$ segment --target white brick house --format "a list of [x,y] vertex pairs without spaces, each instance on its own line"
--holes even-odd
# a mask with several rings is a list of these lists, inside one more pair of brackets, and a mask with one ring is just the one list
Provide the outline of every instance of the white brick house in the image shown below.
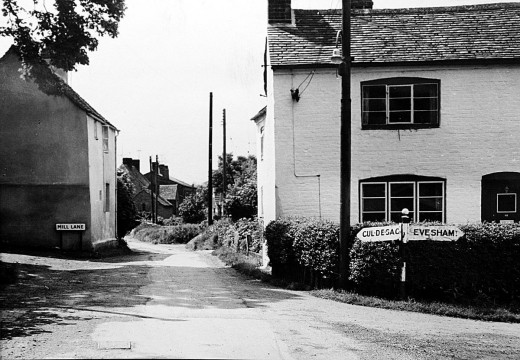
[[[486,5],[421,9],[352,10],[352,50],[353,62],[351,82],[352,116],[351,222],[399,219],[402,207],[411,209],[413,221],[436,220],[451,223],[490,221],[520,221],[520,3],[502,3]],[[258,125],[258,167],[259,215],[266,223],[280,216],[316,216],[338,221],[340,210],[340,116],[341,80],[330,58],[341,23],[341,10],[292,10],[269,21],[266,76],[268,102],[266,110],[253,118]],[[290,1],[270,1],[270,5],[283,3],[290,7]]]

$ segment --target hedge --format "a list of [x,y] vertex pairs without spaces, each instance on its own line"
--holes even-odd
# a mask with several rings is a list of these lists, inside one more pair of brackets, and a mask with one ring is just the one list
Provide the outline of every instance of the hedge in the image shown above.
[[156,244],[185,244],[198,235],[203,231],[203,226],[195,224],[185,224],[173,226],[163,226],[152,224],[147,224],[143,223],[132,231],[132,236],[140,241],[149,242]]
[[[466,235],[456,242],[416,241],[408,242],[406,246],[407,277],[406,282],[407,296],[415,298],[481,305],[500,303],[512,304],[520,301],[520,224],[506,224],[485,223],[458,226]],[[398,242],[375,243],[363,243],[357,240],[350,253],[350,278],[356,291],[367,294],[389,297],[395,297],[397,293],[396,289],[400,279],[401,256],[398,250],[399,246]]]
[[[458,226],[466,235],[456,242],[412,241],[407,244],[407,293],[409,297],[462,303],[517,303],[520,307],[520,224],[506,224],[485,223],[462,225]],[[334,280],[337,276],[338,247],[337,232],[338,225],[329,222],[305,218],[282,218],[268,223],[265,233],[273,276],[291,279],[303,277],[299,273],[306,270],[314,272],[316,276]],[[401,272],[401,255],[398,241],[390,242],[368,243],[356,240],[356,235],[362,228],[389,225],[390,222],[354,224],[351,228],[351,236],[348,240],[349,256],[349,286],[359,293],[393,298],[397,296]]]

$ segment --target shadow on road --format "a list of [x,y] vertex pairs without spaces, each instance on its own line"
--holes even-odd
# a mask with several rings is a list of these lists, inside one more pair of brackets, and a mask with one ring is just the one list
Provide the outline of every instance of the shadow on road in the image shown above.
[[[109,315],[120,315],[147,318],[149,314],[140,314],[130,309],[145,305],[161,305],[173,308],[198,309],[244,309],[265,306],[269,303],[299,297],[293,293],[273,288],[243,278],[232,269],[225,267],[176,266],[175,256],[167,261],[162,261],[172,255],[143,250],[139,250],[125,255],[103,259],[84,260],[31,256],[8,257],[12,263],[17,262],[18,278],[16,283],[5,286],[0,293],[0,339],[10,339],[45,332],[45,324],[71,325],[97,317]],[[78,310],[88,310],[80,316],[76,316]]]

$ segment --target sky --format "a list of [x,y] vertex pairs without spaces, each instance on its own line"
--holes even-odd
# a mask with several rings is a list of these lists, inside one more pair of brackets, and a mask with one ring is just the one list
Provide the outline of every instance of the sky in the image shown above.
[[[217,167],[217,156],[222,154],[222,111],[226,108],[227,136],[227,151],[237,156],[256,155],[256,127],[250,119],[267,103],[263,93],[263,56],[267,26],[267,0],[126,0],[127,11],[120,24],[118,37],[114,39],[106,37],[100,39],[97,51],[90,53],[90,66],[78,66],[78,71],[69,73],[69,84],[93,107],[120,130],[117,142],[118,165],[122,163],[123,156],[141,160],[141,172],[149,172],[149,157],[159,156],[159,162],[169,166],[170,176],[189,183],[200,184],[208,180],[209,94],[213,92],[213,168]],[[390,8],[444,6],[491,3],[501,1],[463,0],[373,0],[375,8]],[[341,8],[341,0],[293,0],[293,8]],[[10,40],[0,38],[0,56],[9,48]]]

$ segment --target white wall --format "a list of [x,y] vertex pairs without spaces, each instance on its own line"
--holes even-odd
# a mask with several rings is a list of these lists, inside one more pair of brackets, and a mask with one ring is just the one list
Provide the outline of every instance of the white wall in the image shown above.
[[[104,154],[103,147],[103,139],[102,124],[91,117],[87,115],[88,133],[89,157],[89,173],[90,187],[91,209],[91,229],[92,243],[94,247],[99,246],[101,243],[114,240],[116,232],[115,222],[116,216],[116,180],[115,173],[116,169],[115,158],[115,133],[113,129],[109,129],[109,152]],[[110,211],[104,212],[105,196],[110,196]],[[105,194],[105,184],[110,183],[110,194]],[[95,134],[96,132],[95,127],[97,127],[97,140]]]
[[[447,178],[446,188],[447,222],[459,223],[480,221],[481,179],[484,174],[505,171],[520,171],[520,66],[499,66],[451,66],[440,69],[423,67],[379,68],[354,68],[352,72],[352,151],[351,222],[359,222],[358,180],[370,177],[398,174],[412,174]],[[274,154],[276,165],[276,201],[279,215],[319,216],[321,203],[321,216],[339,221],[339,158],[340,143],[339,139],[341,80],[332,69],[318,69],[298,103],[291,99],[290,89],[299,86],[311,70],[304,70],[275,70],[273,94],[270,98],[266,127],[274,125]],[[402,76],[441,79],[441,128],[412,130],[361,130],[360,82],[369,80]],[[272,196],[264,198],[264,209],[267,202],[273,200]],[[316,174],[320,175],[320,189],[318,185]],[[304,82],[299,89],[306,87]]]

